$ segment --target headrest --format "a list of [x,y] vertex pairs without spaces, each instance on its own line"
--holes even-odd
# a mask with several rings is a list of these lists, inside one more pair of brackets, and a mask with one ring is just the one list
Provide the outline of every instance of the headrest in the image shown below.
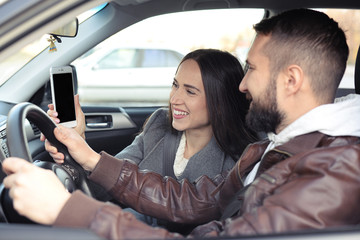
[[360,94],[360,46],[359,46],[356,59],[355,64],[355,72],[354,76],[355,84],[355,92],[356,94]]

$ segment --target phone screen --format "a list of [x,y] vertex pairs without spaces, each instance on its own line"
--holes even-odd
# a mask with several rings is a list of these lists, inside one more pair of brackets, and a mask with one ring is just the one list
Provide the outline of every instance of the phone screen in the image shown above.
[[73,86],[72,79],[72,74],[70,73],[61,73],[59,74],[53,74],[53,82],[55,95],[56,109],[57,113],[58,111],[58,117],[62,123],[63,122],[74,121],[76,118],[75,114]]

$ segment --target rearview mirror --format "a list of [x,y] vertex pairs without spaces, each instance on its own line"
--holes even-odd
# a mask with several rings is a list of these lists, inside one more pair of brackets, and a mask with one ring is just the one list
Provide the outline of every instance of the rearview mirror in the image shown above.
[[73,20],[67,24],[62,27],[55,30],[50,33],[52,35],[66,37],[74,37],[77,35],[78,29],[78,19],[76,18],[77,19]]

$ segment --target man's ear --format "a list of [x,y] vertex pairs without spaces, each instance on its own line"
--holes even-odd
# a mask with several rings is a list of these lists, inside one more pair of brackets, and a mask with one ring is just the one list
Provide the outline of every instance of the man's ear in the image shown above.
[[292,94],[297,92],[300,90],[304,83],[304,76],[303,71],[301,67],[297,65],[289,65],[285,70],[285,89],[288,94]]

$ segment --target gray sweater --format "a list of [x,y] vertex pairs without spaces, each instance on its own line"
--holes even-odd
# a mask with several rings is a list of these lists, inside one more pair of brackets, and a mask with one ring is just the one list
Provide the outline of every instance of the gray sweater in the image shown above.
[[[168,115],[168,109],[164,108],[160,108],[152,114],[145,126],[143,131],[134,140],[132,144],[116,155],[117,158],[122,159],[128,159],[138,164],[139,168],[153,171],[162,174],[164,166],[163,162],[164,146],[164,137],[167,132],[170,131]],[[211,178],[212,178],[223,171],[231,169],[235,163],[233,159],[220,150],[213,136],[209,143],[205,147],[190,158],[187,165],[182,174],[177,180],[180,180],[185,178],[192,182],[202,175],[206,175]],[[178,132],[176,139],[176,151],[179,145],[182,133],[183,132]]]

